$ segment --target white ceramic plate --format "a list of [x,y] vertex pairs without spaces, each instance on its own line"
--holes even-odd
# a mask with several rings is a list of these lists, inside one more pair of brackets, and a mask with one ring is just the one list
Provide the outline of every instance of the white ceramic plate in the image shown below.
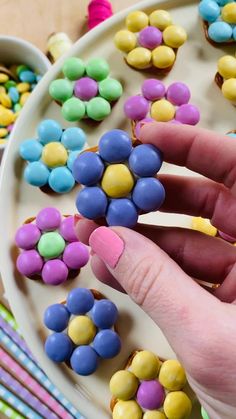
[[[62,63],[61,59],[48,72],[34,92],[23,110],[4,158],[0,189],[1,204],[0,211],[0,265],[7,296],[27,343],[50,378],[83,415],[90,419],[105,419],[110,417],[108,381],[114,371],[123,367],[130,352],[137,348],[149,349],[166,358],[174,356],[164,336],[150,318],[127,297],[99,283],[92,274],[89,267],[82,270],[80,277],[64,286],[53,288],[45,286],[41,283],[22,278],[15,277],[12,251],[15,231],[25,219],[36,214],[44,206],[56,206],[64,213],[75,213],[75,202],[76,190],[65,196],[49,196],[25,183],[23,179],[23,165],[18,156],[20,142],[35,135],[37,125],[42,118],[49,117],[55,118],[66,126],[61,117],[59,107],[52,102],[47,92],[49,83],[58,76]],[[46,357],[43,350],[43,343],[46,332],[42,323],[43,312],[48,305],[63,300],[70,288],[78,285],[96,288],[101,291],[118,305],[120,313],[118,328],[124,344],[120,356],[103,364],[95,375],[87,377],[79,377],[64,366],[57,366]],[[201,110],[201,125],[223,133],[235,128],[235,109],[222,96],[220,91],[213,82],[217,58],[222,55],[222,50],[211,47],[205,40],[197,9],[197,1],[172,0],[166,1],[148,0],[128,10],[142,9],[149,12],[157,8],[170,9],[174,21],[185,27],[188,33],[188,42],[179,50],[176,64],[165,80],[166,86],[174,81],[184,81],[190,86],[192,94],[191,102],[197,105]],[[94,56],[103,57],[109,61],[113,76],[121,80],[125,89],[125,96],[113,107],[112,116],[103,121],[96,129],[92,129],[83,124],[89,135],[89,145],[96,144],[101,134],[108,129],[119,128],[129,129],[129,123],[125,122],[122,109],[125,97],[140,92],[140,85],[145,76],[142,72],[134,71],[125,64],[121,53],[116,50],[112,41],[115,32],[124,27],[124,20],[128,11],[123,11],[86,35],[73,46],[68,55],[81,57],[85,60]],[[153,214],[143,217],[146,221],[160,224],[190,226],[190,217],[167,214]],[[187,173],[187,170],[164,164],[162,172]],[[198,415],[195,410],[191,417],[197,419]]]

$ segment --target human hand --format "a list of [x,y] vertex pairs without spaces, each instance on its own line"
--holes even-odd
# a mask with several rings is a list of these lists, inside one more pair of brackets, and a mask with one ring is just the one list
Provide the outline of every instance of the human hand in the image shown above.
[[[92,247],[91,265],[97,278],[117,289],[125,291],[159,325],[187,372],[189,382],[211,419],[236,419],[236,304],[236,247],[220,239],[205,235],[199,232],[181,228],[168,228],[139,224],[135,230],[118,227],[99,227],[92,221],[78,218],[76,226],[78,238]],[[141,141],[156,145],[163,153],[165,161],[188,168],[206,177],[204,178],[163,175],[158,176],[166,190],[166,199],[160,211],[179,213],[210,218],[213,226],[236,238],[236,139],[208,131],[187,126],[175,126],[170,124],[156,123],[145,125],[141,132]],[[223,284],[210,294],[191,278]]]

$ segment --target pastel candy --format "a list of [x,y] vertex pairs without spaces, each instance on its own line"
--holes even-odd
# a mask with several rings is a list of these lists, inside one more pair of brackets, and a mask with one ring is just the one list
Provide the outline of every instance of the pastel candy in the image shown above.
[[120,370],[115,373],[112,377],[109,384],[110,390],[113,396],[121,400],[128,400],[134,397],[136,393],[139,383],[138,379],[136,378],[134,374],[129,371],[125,370]]

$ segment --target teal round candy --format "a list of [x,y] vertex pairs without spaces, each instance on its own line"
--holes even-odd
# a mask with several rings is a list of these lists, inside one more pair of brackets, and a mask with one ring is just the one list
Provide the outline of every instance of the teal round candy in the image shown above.
[[55,100],[63,103],[71,97],[73,93],[73,86],[71,82],[67,80],[63,79],[58,79],[51,82],[49,88],[49,93],[51,97]]
[[108,64],[106,60],[97,58],[94,58],[89,60],[86,66],[86,71],[87,75],[97,81],[100,81],[106,78],[108,75],[110,71],[109,65]]
[[65,120],[72,122],[78,121],[82,119],[85,115],[85,105],[80,99],[73,97],[64,102],[64,103],[62,107],[62,114]]
[[87,103],[87,109],[86,107],[87,115],[88,117],[96,121],[101,121],[107,117],[111,112],[111,107],[109,102],[103,98],[99,97],[96,97],[92,99]]
[[56,258],[60,256],[64,250],[65,246],[65,242],[61,235],[59,233],[55,232],[49,232],[42,235],[38,243],[38,250],[41,256],[45,258],[46,259],[52,259]]
[[81,128],[77,127],[68,127],[63,133],[61,138],[61,142],[65,147],[66,149],[71,151],[76,150],[80,150],[84,147],[86,140],[86,135],[84,131]]
[[228,23],[221,21],[217,21],[209,25],[208,32],[209,38],[218,43],[225,42],[227,42],[232,36],[233,31],[232,27]]
[[29,139],[27,140],[26,140],[21,143],[19,152],[21,157],[25,160],[30,161],[28,162],[38,161],[41,157],[42,152],[43,148],[42,144],[38,141],[34,139]]
[[68,192],[73,188],[75,184],[75,180],[70,170],[66,167],[55,167],[51,172],[49,176],[48,182],[51,189],[57,193],[63,194]]
[[109,101],[114,101],[119,99],[123,92],[123,89],[121,84],[118,80],[110,78],[106,78],[99,83],[99,92],[101,96],[105,99]]
[[78,79],[82,77],[84,75],[85,71],[85,66],[83,62],[80,58],[75,57],[71,57],[65,60],[65,61],[62,69],[63,73],[68,79],[73,81]]
[[47,167],[40,161],[33,161],[28,164],[24,171],[24,178],[26,182],[33,186],[40,187],[41,187],[47,184],[50,173]]

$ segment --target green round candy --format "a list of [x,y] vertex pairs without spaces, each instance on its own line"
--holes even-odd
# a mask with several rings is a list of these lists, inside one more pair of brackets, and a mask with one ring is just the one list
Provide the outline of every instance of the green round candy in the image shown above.
[[71,97],[73,93],[73,86],[71,82],[67,80],[63,79],[58,79],[51,82],[49,88],[49,93],[51,97],[55,100],[60,102],[64,102],[70,98],[72,98]]
[[72,97],[65,102],[62,107],[62,114],[65,120],[72,122],[78,121],[82,119],[85,115],[85,104],[80,99],[73,97]]
[[41,256],[47,259],[52,259],[56,258],[60,256],[64,250],[65,246],[65,242],[61,235],[59,233],[55,232],[49,232],[42,235],[38,243],[38,250]]
[[14,112],[19,112],[22,108],[22,106],[18,103],[15,104],[13,110],[14,108]]
[[16,71],[18,78],[21,72],[31,70],[29,67],[23,64],[18,66],[17,66]]
[[99,97],[96,97],[92,99],[87,103],[87,109],[86,107],[87,115],[88,117],[96,121],[101,121],[107,117],[111,112],[111,107],[108,101],[103,98]]
[[89,60],[86,66],[86,71],[87,75],[97,81],[100,81],[106,78],[108,75],[110,71],[109,65],[108,64],[106,60],[97,58],[94,58]]
[[210,419],[207,413],[203,407],[201,407],[201,414],[203,419]]
[[105,99],[109,101],[114,101],[118,99],[119,99],[123,92],[123,89],[121,84],[118,80],[110,78],[106,78],[99,83],[99,92],[101,96]]
[[8,80],[4,85],[4,86],[8,91],[11,87],[15,87],[16,86],[16,82],[13,80]]
[[85,66],[83,61],[79,58],[73,57],[69,57],[71,58],[66,59],[63,66],[62,70],[64,75],[70,80],[76,80],[80,78],[84,75],[85,71]]

